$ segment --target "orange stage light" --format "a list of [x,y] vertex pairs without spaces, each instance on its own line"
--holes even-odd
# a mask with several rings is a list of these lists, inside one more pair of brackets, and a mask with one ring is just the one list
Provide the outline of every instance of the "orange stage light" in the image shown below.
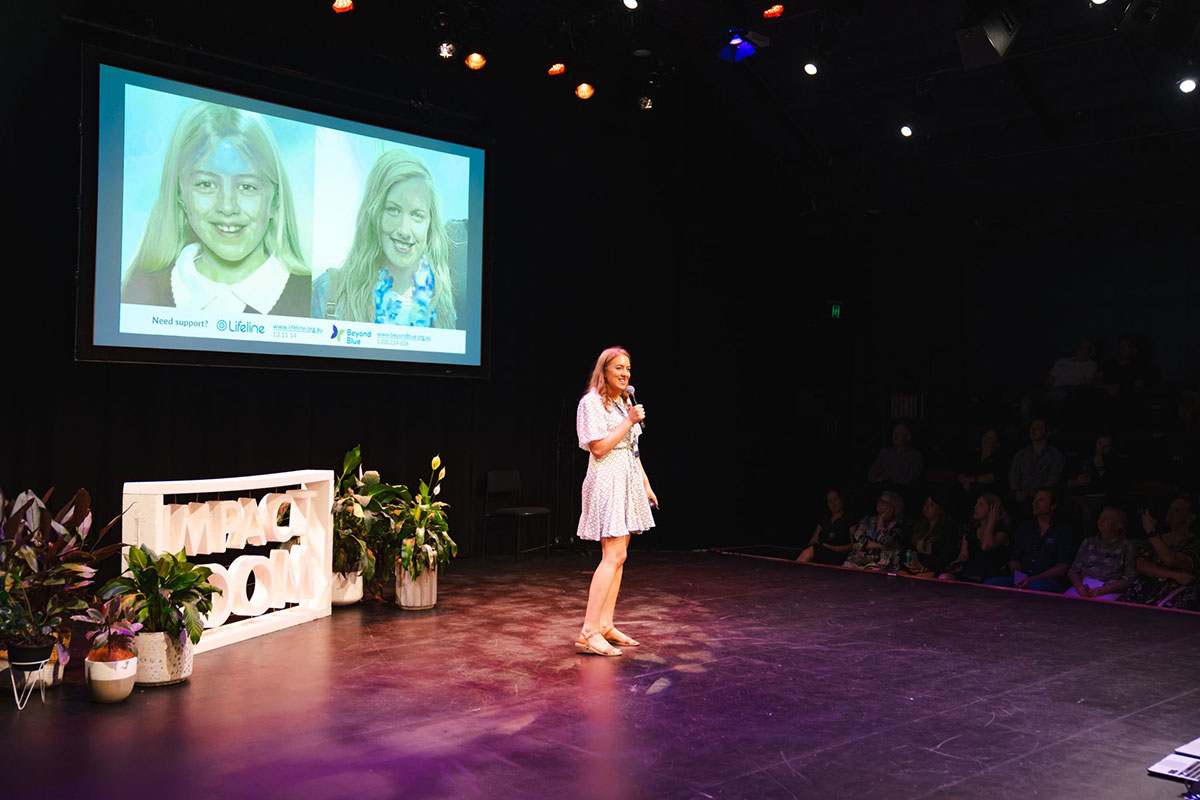
[[478,70],[483,68],[486,63],[486,58],[481,54],[477,52],[473,52],[466,58],[465,63],[467,67],[473,70]]
[[562,63],[553,63],[548,70],[548,74],[552,76],[560,75],[564,73],[566,69],[565,65]]
[[585,100],[591,98],[595,91],[593,86],[587,83],[581,83],[576,87],[575,94],[581,99]]
[[353,10],[354,7],[353,0],[334,0],[332,7],[336,13],[341,13]]
[[763,11],[764,18],[777,18],[781,16],[784,10],[784,6],[780,4],[775,4]]

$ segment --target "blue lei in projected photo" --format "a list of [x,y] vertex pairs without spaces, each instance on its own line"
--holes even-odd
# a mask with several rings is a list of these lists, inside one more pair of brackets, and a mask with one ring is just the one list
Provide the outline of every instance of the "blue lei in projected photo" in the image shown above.
[[438,315],[430,310],[435,284],[435,279],[432,269],[423,257],[414,276],[411,297],[410,299],[393,290],[394,280],[386,269],[381,269],[378,281],[373,292],[376,323],[426,327],[431,327]]

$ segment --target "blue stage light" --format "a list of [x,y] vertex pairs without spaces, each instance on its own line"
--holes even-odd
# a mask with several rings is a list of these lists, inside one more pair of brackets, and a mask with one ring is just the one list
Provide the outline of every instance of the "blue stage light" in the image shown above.
[[737,63],[755,54],[756,49],[753,44],[742,37],[741,32],[736,29],[731,29],[729,42],[718,51],[718,58],[727,61]]

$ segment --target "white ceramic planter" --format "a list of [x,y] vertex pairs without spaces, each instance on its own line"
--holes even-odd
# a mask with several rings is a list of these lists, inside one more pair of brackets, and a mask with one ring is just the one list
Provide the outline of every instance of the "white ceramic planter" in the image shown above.
[[331,603],[335,606],[351,605],[362,600],[364,592],[364,582],[362,572],[352,573],[353,574],[339,573],[334,573],[331,590]]
[[115,661],[99,661],[85,660],[85,677],[94,701],[104,703],[114,703],[124,701],[133,690],[137,678],[138,668],[138,658],[134,657]]
[[174,684],[184,681],[192,674],[194,645],[185,637],[173,637],[163,633],[143,633],[137,633],[137,684],[154,686]]
[[437,569],[424,570],[419,578],[413,579],[407,570],[400,569],[398,565],[396,584],[396,603],[402,608],[408,610],[422,610],[434,607],[437,601]]

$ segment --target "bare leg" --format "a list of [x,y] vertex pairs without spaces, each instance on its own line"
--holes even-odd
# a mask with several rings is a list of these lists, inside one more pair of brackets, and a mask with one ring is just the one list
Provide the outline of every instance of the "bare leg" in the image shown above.
[[808,563],[812,561],[814,557],[814,546],[806,547],[797,558],[796,561],[804,563]]
[[[601,615],[601,631],[611,643],[621,646],[637,646],[638,642],[615,628],[614,621],[615,604],[617,600],[623,575],[623,564],[616,572],[609,592],[605,600]],[[626,537],[626,548],[630,538]]]
[[[607,625],[611,627],[612,609],[619,586],[622,568],[626,555],[629,536],[602,538],[602,559],[595,571],[590,585],[588,601],[582,633],[588,634],[589,639],[600,634],[604,630],[605,614],[607,609]],[[612,603],[608,602],[611,593]]]

